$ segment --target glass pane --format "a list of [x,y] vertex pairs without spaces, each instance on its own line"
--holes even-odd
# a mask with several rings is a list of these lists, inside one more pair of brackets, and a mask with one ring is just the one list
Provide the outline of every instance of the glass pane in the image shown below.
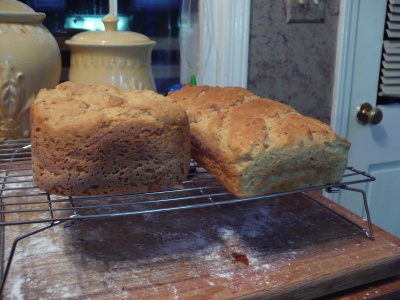
[[[172,85],[179,83],[180,65],[179,36],[181,0],[131,0],[129,1],[118,1],[118,30],[124,30],[138,32],[146,35],[157,42],[152,51],[152,66],[158,93],[163,93]],[[104,26],[101,20],[109,11],[109,0],[93,0],[89,1],[73,0],[19,0],[32,7],[35,11],[46,13],[46,18],[43,23],[56,38],[62,52],[63,68],[62,81],[67,80],[70,61],[69,49],[63,42],[78,33],[87,30],[103,30]]]

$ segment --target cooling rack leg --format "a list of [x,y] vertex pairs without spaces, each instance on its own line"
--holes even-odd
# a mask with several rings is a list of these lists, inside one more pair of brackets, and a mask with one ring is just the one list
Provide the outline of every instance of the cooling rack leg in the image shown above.
[[357,224],[353,221],[339,213],[335,212],[358,227],[362,229],[365,234],[370,240],[374,240],[375,238],[374,237],[373,228],[369,211],[367,199],[365,191],[361,189],[351,188],[345,185],[344,185],[342,186],[341,186],[336,189],[330,187],[330,188],[325,189],[326,192],[331,193],[336,193],[340,191],[338,190],[346,190],[361,193],[363,198],[364,206],[366,213],[367,220],[369,229],[369,231],[367,230],[363,227]]
[[363,229],[366,235],[372,240],[376,239],[374,237],[374,236],[372,223],[369,210],[368,203],[365,191],[361,189],[351,188],[350,188],[346,186],[341,188],[341,189],[355,192],[357,192],[362,194],[366,216],[369,228],[369,232],[364,229]]
[[6,267],[1,279],[0,294],[0,299],[2,294],[2,293],[11,265],[15,252],[18,242],[24,239],[33,235],[41,232],[61,223],[63,222],[59,221],[57,222],[53,222],[50,224],[46,226],[21,236],[17,237],[14,241],[11,248]]

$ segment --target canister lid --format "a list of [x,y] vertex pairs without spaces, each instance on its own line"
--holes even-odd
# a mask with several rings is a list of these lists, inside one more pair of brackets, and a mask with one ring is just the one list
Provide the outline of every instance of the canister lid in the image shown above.
[[0,22],[25,23],[29,23],[42,22],[46,15],[43,13],[39,13],[35,12],[32,8],[25,4],[21,2],[14,0],[0,0]]
[[107,14],[102,20],[104,24],[105,30],[103,31],[89,31],[83,32],[73,36],[71,39],[66,41],[66,44],[71,45],[105,45],[109,46],[116,45],[148,45],[156,43],[150,39],[146,36],[142,34],[134,32],[126,31],[118,31],[117,29],[118,17],[111,14]]

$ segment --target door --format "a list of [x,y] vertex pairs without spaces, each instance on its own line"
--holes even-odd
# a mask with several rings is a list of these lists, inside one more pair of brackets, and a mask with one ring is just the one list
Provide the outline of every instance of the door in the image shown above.
[[[332,127],[340,135],[345,137],[352,143],[349,155],[349,165],[366,172],[376,177],[376,181],[356,186],[366,191],[372,222],[398,237],[400,237],[400,172],[400,104],[380,105],[379,107],[383,113],[383,119],[379,124],[375,125],[370,124],[362,125],[356,120],[357,107],[363,102],[368,102],[375,108],[377,95],[380,65],[387,1],[365,0],[356,0],[348,1],[342,0],[341,15],[338,38],[337,68],[332,115]],[[361,195],[346,191],[342,191],[339,195],[332,198],[345,207],[360,215],[365,217]]]

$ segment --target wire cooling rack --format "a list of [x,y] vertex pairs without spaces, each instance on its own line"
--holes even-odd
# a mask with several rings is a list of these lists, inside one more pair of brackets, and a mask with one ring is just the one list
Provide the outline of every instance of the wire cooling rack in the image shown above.
[[[341,182],[298,190],[248,198],[237,198],[231,194],[208,173],[202,168],[192,163],[188,179],[174,189],[164,191],[138,194],[129,194],[112,196],[80,197],[71,197],[51,195],[40,191],[33,182],[30,157],[30,140],[5,141],[0,146],[0,226],[61,221],[80,221],[87,219],[111,217],[188,209],[243,202],[280,196],[288,194],[324,189],[331,193],[341,189],[356,190],[349,187],[351,185],[375,180],[374,177],[350,167],[346,171]],[[366,212],[368,208],[365,200]]]

